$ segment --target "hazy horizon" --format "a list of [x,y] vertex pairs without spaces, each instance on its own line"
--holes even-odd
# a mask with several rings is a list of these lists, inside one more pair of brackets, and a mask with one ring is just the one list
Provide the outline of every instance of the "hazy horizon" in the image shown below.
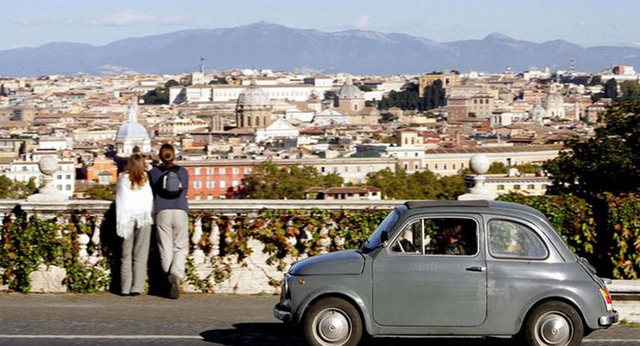
[[353,29],[371,30],[386,33],[401,33],[442,42],[483,38],[494,31],[513,38],[538,43],[558,39],[565,40],[586,47],[607,45],[616,46],[640,46],[640,24],[634,14],[640,13],[640,2],[628,0],[617,1],[615,8],[607,7],[608,12],[603,11],[602,3],[594,0],[540,1],[509,0],[474,1],[452,0],[445,3],[423,0],[407,0],[400,3],[383,0],[355,0],[340,3],[328,0],[320,0],[313,3],[303,3],[293,0],[272,1],[268,0],[219,1],[177,0],[158,2],[147,0],[130,1],[118,0],[107,2],[62,0],[53,2],[41,0],[5,4],[0,17],[0,31],[7,33],[0,44],[0,50],[22,47],[35,47],[52,42],[68,42],[85,43],[97,46],[131,37],[139,37],[193,29],[211,29],[240,26],[264,21],[296,28],[332,32]]

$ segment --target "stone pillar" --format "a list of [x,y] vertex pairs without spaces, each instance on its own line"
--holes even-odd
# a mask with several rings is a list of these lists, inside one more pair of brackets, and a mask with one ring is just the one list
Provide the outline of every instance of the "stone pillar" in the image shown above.
[[484,175],[488,170],[491,165],[487,156],[482,154],[472,156],[470,163],[470,169],[476,174],[474,177],[474,186],[469,191],[469,192],[458,197],[458,200],[493,200],[498,196],[491,193],[484,185],[486,178]]
[[200,247],[200,242],[202,238],[203,233],[202,226],[202,217],[197,217],[194,222],[194,231],[191,238],[191,241],[195,248],[192,254],[194,260],[194,264],[200,264],[204,263],[205,257],[203,250]]
[[211,231],[208,239],[210,244],[211,248],[209,255],[209,257],[216,257],[220,255],[220,231],[215,219],[211,219]]

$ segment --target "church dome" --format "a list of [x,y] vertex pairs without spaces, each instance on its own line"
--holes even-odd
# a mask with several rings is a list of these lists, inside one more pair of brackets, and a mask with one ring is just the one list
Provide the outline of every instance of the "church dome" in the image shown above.
[[137,115],[138,109],[134,102],[128,108],[128,121],[121,125],[118,130],[116,135],[116,139],[121,140],[151,140],[147,131],[142,125],[137,122]]
[[239,108],[252,107],[264,107],[270,105],[270,100],[267,94],[260,88],[256,84],[255,80],[252,80],[248,88],[247,88],[241,92],[238,98],[237,105]]
[[345,83],[339,90],[337,94],[337,97],[342,100],[343,99],[349,100],[352,99],[364,99],[364,94],[359,88],[352,84],[351,80],[349,78]]
[[148,133],[146,129],[140,124],[136,122],[127,122],[120,126],[117,132],[117,139],[128,140],[149,140],[150,138]]

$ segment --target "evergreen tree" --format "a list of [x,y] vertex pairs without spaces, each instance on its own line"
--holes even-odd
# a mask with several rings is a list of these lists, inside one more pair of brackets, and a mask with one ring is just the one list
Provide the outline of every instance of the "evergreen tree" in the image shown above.
[[618,100],[617,99],[617,84],[616,79],[612,78],[605,83],[603,97],[605,98],[609,98],[614,101]]

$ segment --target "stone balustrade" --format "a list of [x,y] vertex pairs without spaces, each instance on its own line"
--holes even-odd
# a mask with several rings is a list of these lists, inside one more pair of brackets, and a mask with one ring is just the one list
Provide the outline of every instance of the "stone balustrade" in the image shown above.
[[[249,239],[248,245],[252,253],[240,263],[234,259],[234,255],[228,255],[221,259],[221,231],[217,222],[210,222],[210,229],[205,230],[202,218],[204,212],[214,218],[257,217],[260,211],[266,210],[365,210],[370,209],[389,210],[404,201],[339,201],[317,200],[218,200],[216,201],[190,201],[190,207],[192,214],[191,250],[189,256],[200,279],[208,277],[214,268],[212,259],[218,259],[230,267],[230,274],[227,279],[213,286],[213,292],[254,294],[259,293],[277,293],[278,287],[269,284],[281,279],[284,273],[275,266],[266,264],[267,255],[263,253],[264,245],[257,240]],[[78,235],[79,258],[92,265],[102,260],[101,247],[101,232],[111,232],[115,235],[115,230],[105,229],[103,222],[113,210],[113,203],[109,201],[81,200],[70,200],[62,202],[32,202],[21,200],[0,200],[0,219],[15,219],[17,210],[42,219],[56,218],[58,222],[66,222],[75,214],[78,222],[90,227],[89,232]],[[66,273],[63,268],[48,268],[43,266],[37,271],[31,274],[32,292],[63,292],[67,290],[62,283]],[[201,246],[201,241],[206,230],[207,236],[207,253]],[[183,290],[190,291],[198,290],[186,282]],[[298,259],[288,258],[286,263],[291,263]],[[291,242],[298,241],[292,237]],[[87,218],[91,218],[91,222],[87,222]],[[339,242],[343,240],[333,240]]]

